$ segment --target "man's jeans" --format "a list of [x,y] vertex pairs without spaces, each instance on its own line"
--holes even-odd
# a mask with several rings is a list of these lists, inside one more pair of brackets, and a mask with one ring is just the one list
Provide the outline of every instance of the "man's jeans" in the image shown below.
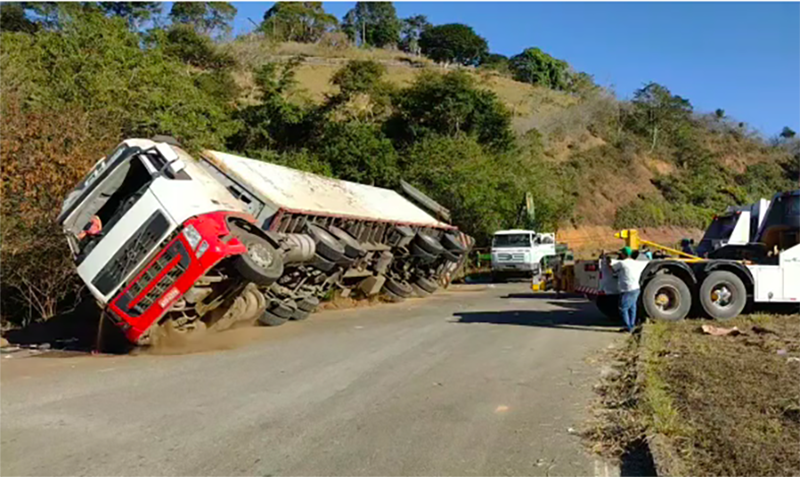
[[632,291],[622,292],[620,299],[619,309],[626,326],[629,330],[633,330],[636,324],[637,302],[641,290],[637,289]]

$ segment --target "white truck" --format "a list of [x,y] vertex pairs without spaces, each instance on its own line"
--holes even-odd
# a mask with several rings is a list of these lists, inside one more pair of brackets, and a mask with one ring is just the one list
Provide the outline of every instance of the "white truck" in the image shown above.
[[273,326],[305,318],[318,306],[320,297],[336,287],[346,294],[356,289],[365,295],[381,293],[394,300],[433,293],[464,261],[473,239],[437,219],[395,191],[338,180],[208,149],[192,156],[171,139],[126,139],[110,154],[100,160],[65,200],[58,218],[69,243],[81,278],[111,319],[134,344],[148,344],[158,328],[167,327],[180,333],[202,328],[221,330],[243,320]]
[[508,277],[517,276],[531,277],[536,275],[542,267],[542,260],[546,257],[552,257],[556,255],[555,242],[555,233],[538,233],[532,230],[525,230],[513,229],[497,231],[493,237],[491,249],[491,272],[493,281],[501,281]]
[[[800,189],[776,194],[760,216],[760,224],[751,240],[743,244],[729,242],[711,251],[708,257],[680,258],[658,258],[641,263],[640,287],[640,308],[647,317],[664,320],[682,320],[694,309],[700,310],[711,318],[723,320],[738,316],[748,305],[772,303],[795,304],[800,311]],[[617,316],[618,289],[607,263],[603,260],[580,260],[575,263],[575,291],[588,295],[606,315]],[[623,231],[629,237],[630,231]]]

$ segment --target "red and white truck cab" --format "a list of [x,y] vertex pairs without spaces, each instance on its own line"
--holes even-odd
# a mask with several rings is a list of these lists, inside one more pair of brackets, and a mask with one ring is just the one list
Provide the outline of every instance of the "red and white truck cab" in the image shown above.
[[123,142],[111,153],[97,162],[85,179],[67,197],[58,218],[66,235],[77,266],[77,272],[95,298],[110,311],[111,319],[120,326],[130,341],[138,342],[150,327],[201,277],[224,258],[245,253],[246,247],[230,233],[229,220],[232,216],[250,222],[254,220],[231,194],[190,156],[178,146],[141,139],[130,139]]

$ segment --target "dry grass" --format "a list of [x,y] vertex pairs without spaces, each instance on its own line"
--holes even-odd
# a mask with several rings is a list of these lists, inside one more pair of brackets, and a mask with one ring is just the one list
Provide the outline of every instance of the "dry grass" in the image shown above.
[[[648,323],[639,339],[631,337],[624,346],[606,356],[607,369],[611,369],[596,387],[598,401],[594,417],[584,434],[593,450],[607,457],[620,459],[647,436],[660,475],[800,475],[800,319],[800,315],[749,315],[724,324],[693,320],[676,323]],[[730,327],[737,326],[743,333],[737,336],[711,336],[699,332],[702,324]]]

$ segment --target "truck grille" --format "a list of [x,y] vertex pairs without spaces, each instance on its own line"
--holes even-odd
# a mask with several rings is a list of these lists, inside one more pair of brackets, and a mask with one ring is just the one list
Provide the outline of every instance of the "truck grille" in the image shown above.
[[161,212],[155,211],[117,252],[94,279],[91,283],[105,296],[122,282],[125,278],[153,249],[169,228],[169,222]]
[[[186,270],[190,263],[190,257],[188,251],[180,239],[176,239],[162,255],[149,266],[117,301],[117,306],[131,316],[139,316],[146,311],[173,286],[176,281]],[[131,305],[156,278],[158,282],[143,296],[137,301]],[[164,270],[168,271],[162,274]]]
[[498,261],[505,262],[520,262],[524,261],[524,253],[498,253]]

